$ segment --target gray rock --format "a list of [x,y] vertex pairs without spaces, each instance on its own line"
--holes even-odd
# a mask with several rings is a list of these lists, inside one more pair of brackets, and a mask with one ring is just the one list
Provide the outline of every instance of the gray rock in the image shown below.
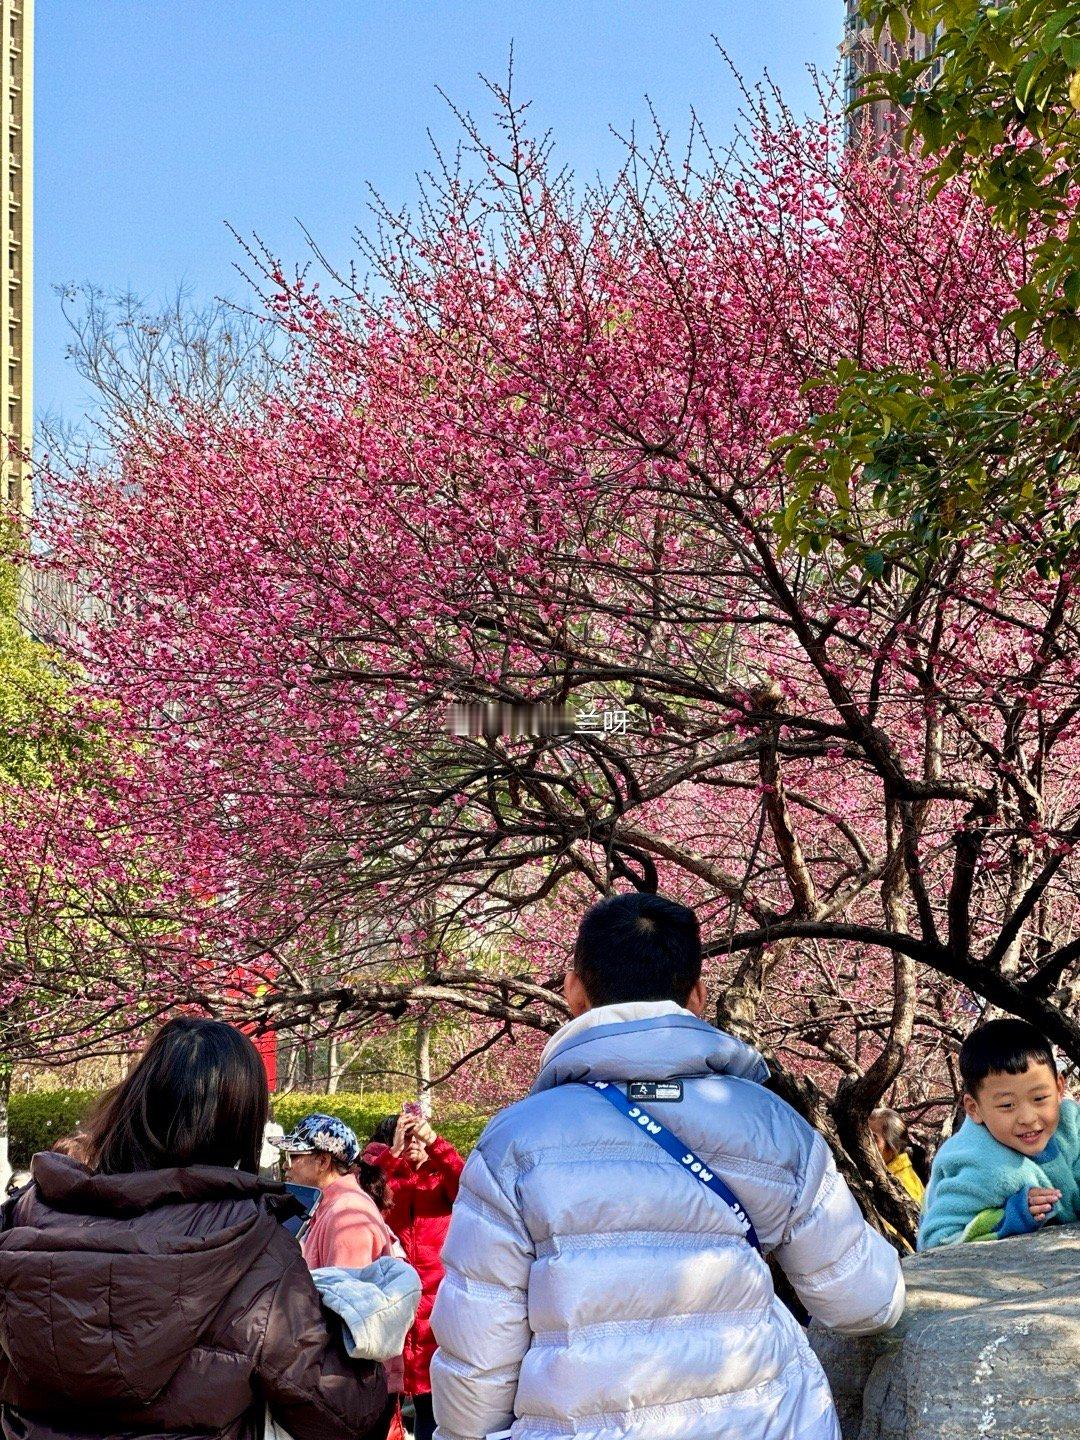
[[851,1340],[811,1326],[810,1338],[831,1382],[846,1440],[1080,1440],[1080,1227],[1053,1227],[1040,1235],[942,1248],[903,1261],[909,1299],[901,1323],[888,1335]]

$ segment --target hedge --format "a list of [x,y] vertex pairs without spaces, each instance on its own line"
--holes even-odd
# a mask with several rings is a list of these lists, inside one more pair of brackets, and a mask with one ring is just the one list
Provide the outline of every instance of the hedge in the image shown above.
[[35,1152],[48,1149],[61,1137],[72,1134],[98,1098],[99,1091],[70,1089],[11,1095],[9,1103],[10,1162],[15,1169],[25,1168]]
[[[55,1090],[12,1095],[9,1104],[10,1163],[17,1169],[26,1167],[33,1153],[50,1148],[58,1138],[73,1133],[98,1098],[98,1092],[87,1090]],[[287,1130],[308,1113],[319,1112],[338,1116],[354,1129],[363,1143],[381,1119],[399,1110],[406,1096],[388,1094],[340,1092],[334,1095],[289,1093],[272,1096],[272,1117]],[[464,1154],[473,1148],[487,1118],[454,1111],[436,1118],[436,1128]]]
[[[305,1115],[315,1112],[333,1115],[345,1121],[363,1142],[368,1139],[379,1122],[388,1115],[398,1112],[408,1096],[386,1094],[340,1092],[332,1095],[287,1093],[273,1096],[273,1118],[288,1131]],[[487,1117],[453,1112],[443,1116],[436,1115],[436,1129],[465,1155],[472,1149],[487,1121]]]

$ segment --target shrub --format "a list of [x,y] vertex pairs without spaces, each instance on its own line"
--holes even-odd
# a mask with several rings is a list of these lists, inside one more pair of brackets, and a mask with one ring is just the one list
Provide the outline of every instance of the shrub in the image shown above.
[[98,1098],[100,1091],[66,1089],[11,1095],[9,1103],[9,1127],[10,1161],[14,1169],[26,1169],[33,1153],[49,1149],[61,1137],[72,1134],[87,1115]]
[[[354,1130],[362,1144],[368,1140],[377,1124],[385,1117],[399,1111],[409,1096],[367,1092],[363,1095],[347,1092],[333,1094],[281,1094],[273,1096],[273,1118],[288,1131],[308,1113],[323,1113],[339,1117]],[[488,1117],[460,1113],[456,1108],[444,1118],[436,1115],[435,1128],[463,1154],[467,1154],[473,1147]]]
[[[100,1096],[98,1091],[68,1089],[12,1095],[9,1104],[10,1161],[15,1170],[27,1167],[34,1152],[50,1149],[57,1139],[74,1132]],[[272,1117],[288,1131],[308,1113],[318,1112],[338,1116],[354,1130],[363,1144],[381,1119],[400,1110],[408,1096],[379,1093],[340,1092],[334,1095],[289,1093],[272,1096]],[[435,1120],[437,1129],[465,1155],[471,1150],[486,1122],[486,1117],[463,1113],[457,1107]]]
[[289,1132],[304,1116],[313,1113],[323,1113],[338,1117],[354,1130],[362,1144],[369,1139],[374,1128],[385,1116],[398,1112],[407,1096],[367,1092],[361,1094],[350,1092],[331,1094],[291,1092],[272,1096],[272,1117]]
[[453,1144],[461,1154],[467,1156],[476,1144],[482,1131],[487,1123],[487,1116],[470,1116],[456,1119],[436,1122],[439,1133]]

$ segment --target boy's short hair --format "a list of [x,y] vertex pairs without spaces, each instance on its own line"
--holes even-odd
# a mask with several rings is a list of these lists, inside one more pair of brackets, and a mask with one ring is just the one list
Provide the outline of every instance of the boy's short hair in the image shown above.
[[699,923],[693,910],[657,894],[625,893],[603,900],[589,908],[581,922],[575,947],[574,968],[593,1006],[637,1001],[670,1000],[684,1006],[701,975],[702,957]]
[[1057,1068],[1052,1047],[1048,1039],[1034,1026],[1024,1020],[1008,1018],[989,1021],[973,1030],[964,1041],[960,1051],[959,1066],[966,1092],[974,1098],[981,1083],[991,1074],[1017,1075],[1024,1072],[1032,1062],[1048,1064],[1056,1076]]

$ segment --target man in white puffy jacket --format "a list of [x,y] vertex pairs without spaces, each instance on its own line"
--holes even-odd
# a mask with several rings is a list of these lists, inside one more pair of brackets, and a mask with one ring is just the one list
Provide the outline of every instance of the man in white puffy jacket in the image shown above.
[[662,897],[632,894],[603,901],[586,913],[565,991],[574,1018],[549,1041],[532,1094],[491,1121],[466,1165],[443,1254],[446,1275],[431,1318],[439,1346],[431,1371],[437,1440],[476,1440],[503,1432],[523,1440],[840,1440],[828,1384],[800,1326],[774,1293],[770,1272],[735,1211],[587,1081],[609,1082],[633,1099],[656,1093],[643,1107],[707,1165],[743,1205],[763,1249],[776,1257],[808,1311],[824,1325],[854,1335],[890,1328],[903,1312],[904,1284],[896,1251],[865,1223],[822,1138],[762,1083],[769,1073],[758,1052],[702,1021],[701,942],[694,912]]

